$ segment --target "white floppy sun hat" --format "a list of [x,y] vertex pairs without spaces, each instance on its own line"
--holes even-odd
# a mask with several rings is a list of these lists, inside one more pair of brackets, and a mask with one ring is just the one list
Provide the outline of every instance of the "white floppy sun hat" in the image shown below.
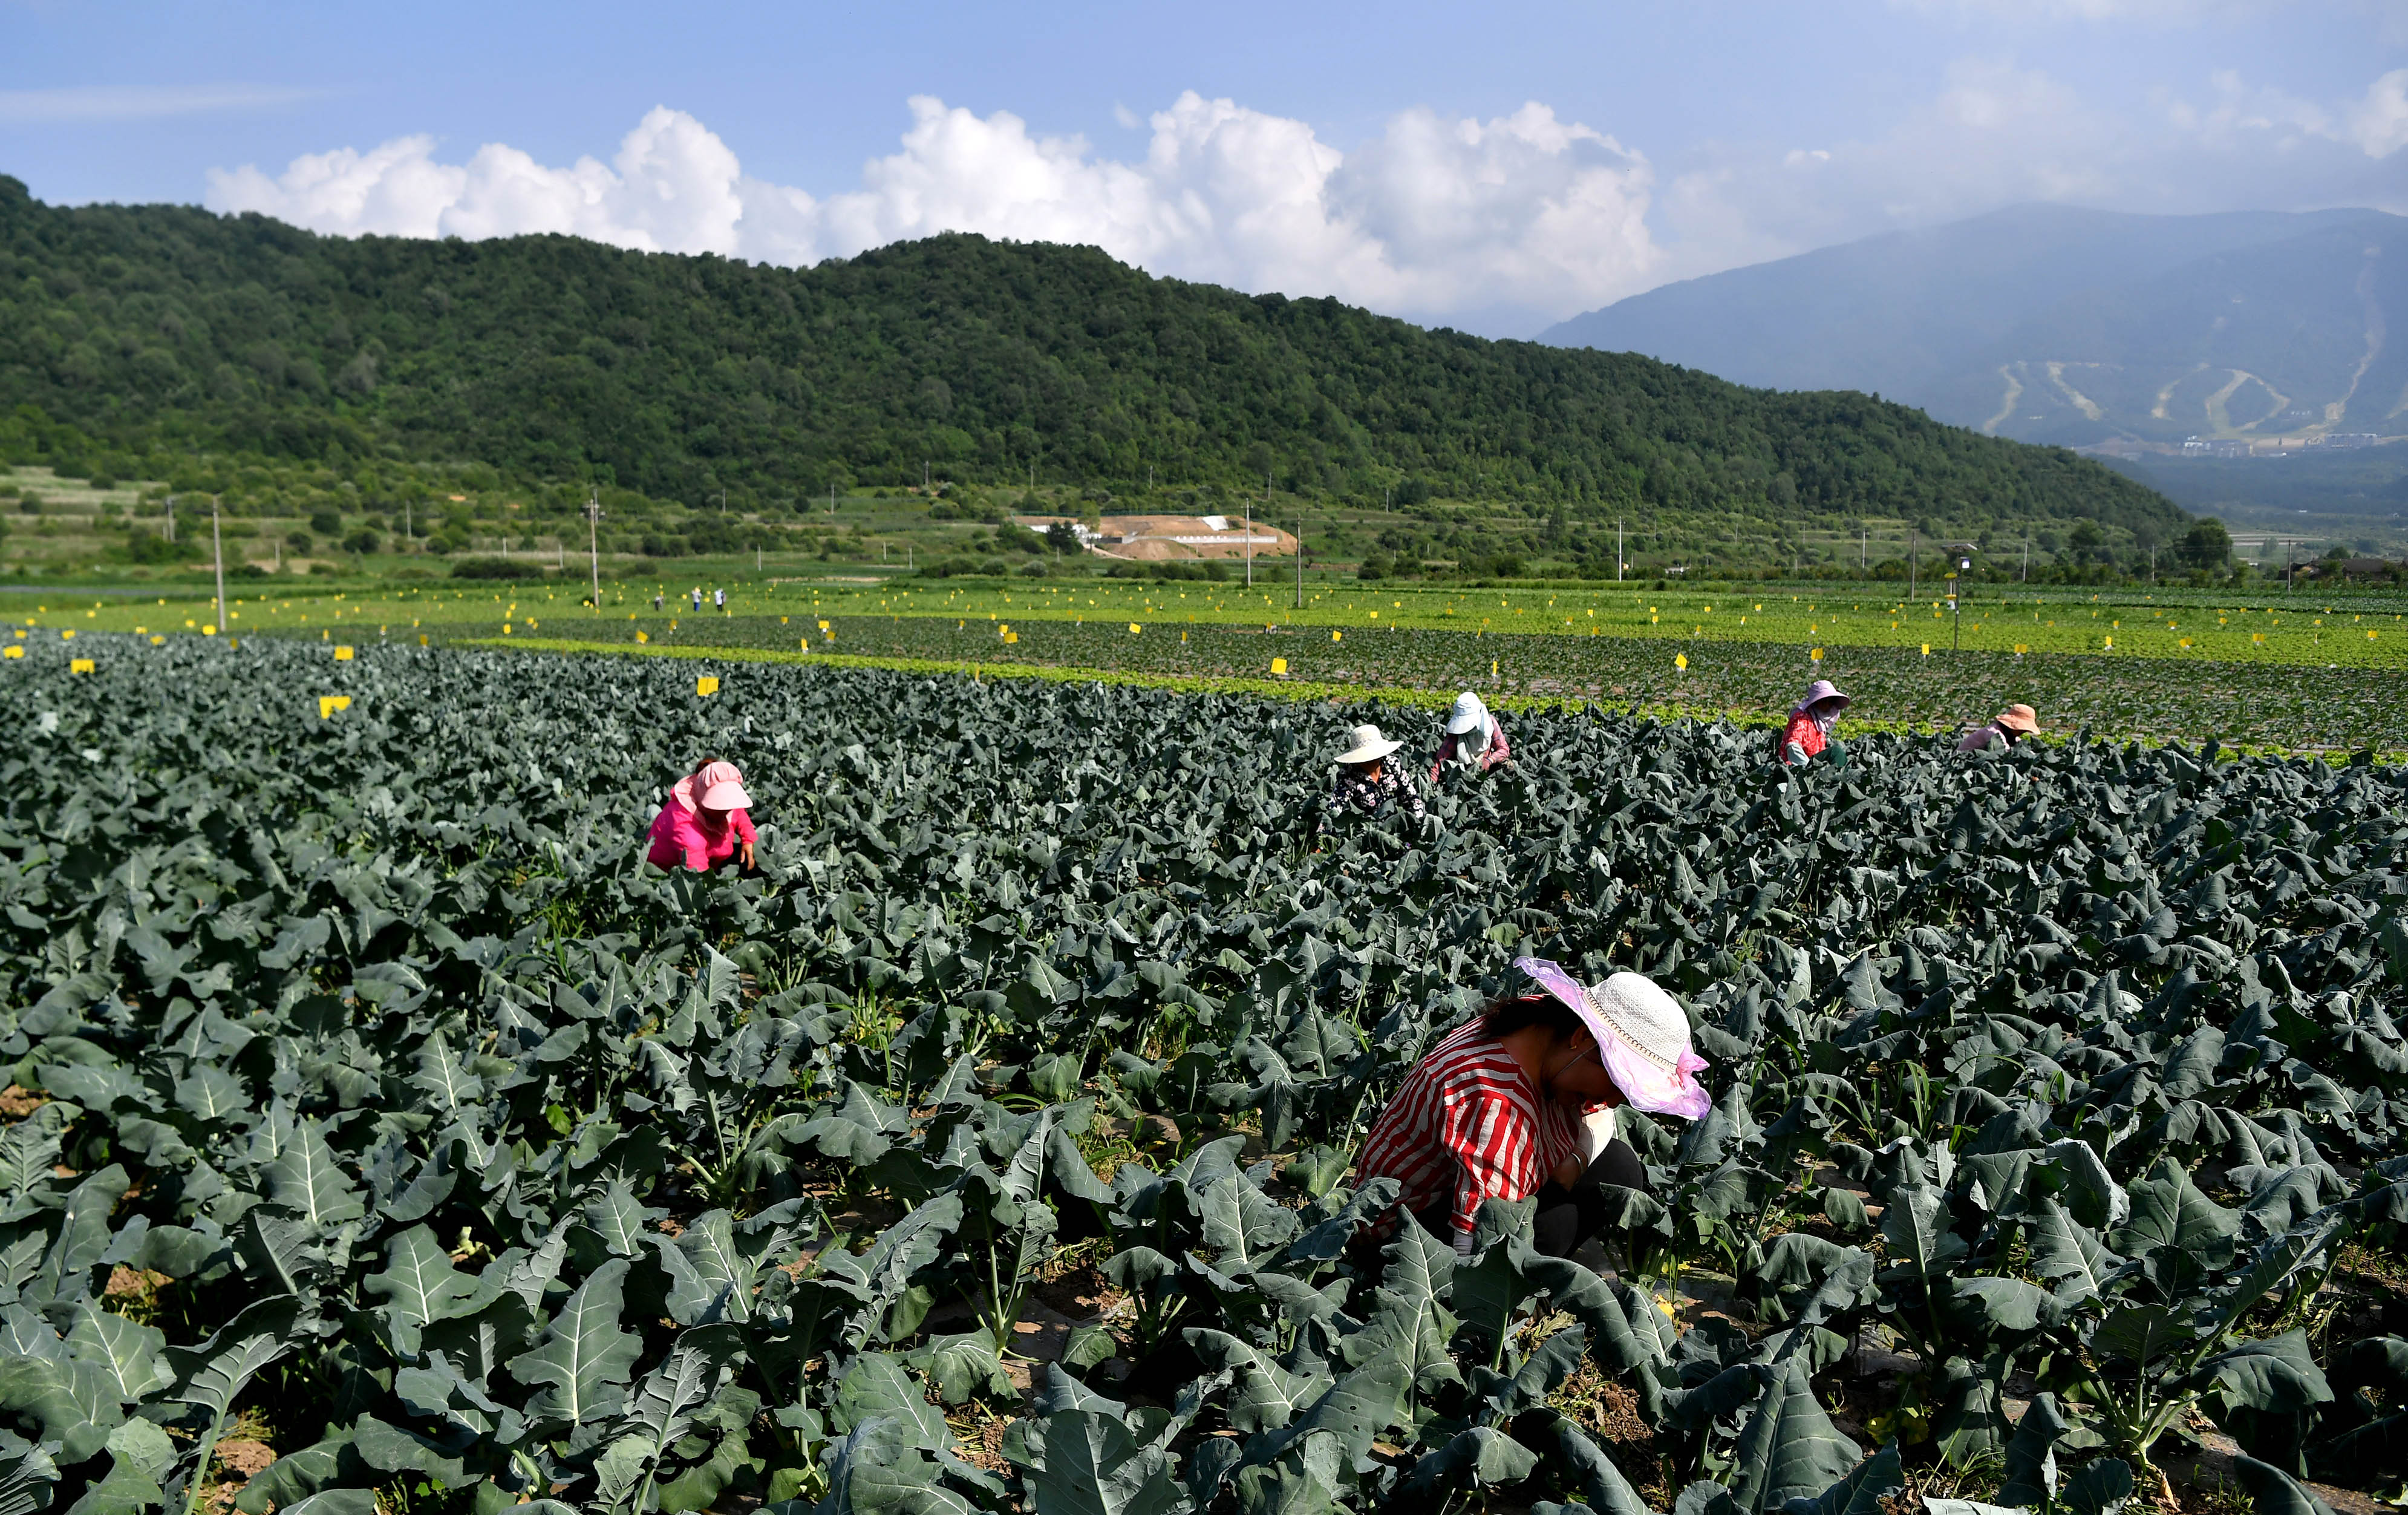
[[1487,724],[1487,710],[1477,693],[1466,691],[1456,697],[1445,726],[1447,734],[1462,736],[1482,729]]
[[1353,727],[1350,737],[1354,746],[1340,755],[1336,760],[1341,764],[1353,765],[1366,763],[1386,757],[1398,749],[1403,743],[1398,741],[1385,738],[1376,725],[1366,724]]
[[1711,1065],[1692,1049],[1687,1016],[1669,993],[1643,975],[1627,972],[1614,974],[1598,985],[1585,988],[1554,961],[1522,957],[1512,964],[1540,987],[1572,1009],[1598,1042],[1606,1070],[1629,1104],[1640,1111],[1697,1119],[1710,1111],[1711,1099],[1696,1075]]

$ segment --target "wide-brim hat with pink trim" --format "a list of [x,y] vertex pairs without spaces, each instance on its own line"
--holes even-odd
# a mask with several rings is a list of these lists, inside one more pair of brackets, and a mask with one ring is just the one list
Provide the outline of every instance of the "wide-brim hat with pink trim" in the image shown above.
[[696,809],[718,811],[749,810],[753,802],[743,786],[740,772],[734,763],[719,760],[705,764],[694,777],[691,791],[696,800]]
[[1646,976],[1627,972],[1614,974],[1597,986],[1583,986],[1555,961],[1523,957],[1512,964],[1535,984],[1573,1010],[1598,1044],[1604,1067],[1628,1104],[1640,1111],[1695,1119],[1708,1114],[1712,1101],[1696,1075],[1711,1065],[1692,1049],[1688,1017],[1672,997]]

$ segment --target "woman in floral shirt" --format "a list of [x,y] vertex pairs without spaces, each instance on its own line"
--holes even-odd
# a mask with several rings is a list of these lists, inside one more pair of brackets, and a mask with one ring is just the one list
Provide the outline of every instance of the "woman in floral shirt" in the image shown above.
[[1404,768],[1387,760],[1403,743],[1385,738],[1374,724],[1353,728],[1351,748],[1340,755],[1333,787],[1325,804],[1318,830],[1324,833],[1347,820],[1387,819],[1403,813],[1419,822],[1427,816],[1424,801]]

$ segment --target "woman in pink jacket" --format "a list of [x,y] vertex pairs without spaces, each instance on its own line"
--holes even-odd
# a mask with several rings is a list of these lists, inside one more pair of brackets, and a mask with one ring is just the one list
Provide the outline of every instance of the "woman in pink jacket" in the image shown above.
[[1430,782],[1436,786],[1457,773],[1485,772],[1500,764],[1511,765],[1511,749],[1498,719],[1475,692],[1460,692],[1445,724],[1445,734],[1430,770]]
[[666,869],[681,866],[704,873],[739,854],[741,865],[748,871],[755,866],[755,831],[748,814],[752,800],[743,787],[741,772],[730,762],[710,759],[676,785],[650,828],[648,861]]

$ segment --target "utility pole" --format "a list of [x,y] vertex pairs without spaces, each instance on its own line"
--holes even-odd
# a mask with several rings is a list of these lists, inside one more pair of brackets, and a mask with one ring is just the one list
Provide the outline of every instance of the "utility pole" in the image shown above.
[[928,460],[924,459],[924,477],[923,487],[924,493],[928,490],[930,483],[930,466]]
[[1869,527],[1860,521],[1860,574],[1869,570]]
[[1625,524],[1623,518],[1617,517],[1617,583],[1624,579],[1627,559],[1625,549]]
[[1300,514],[1297,521],[1296,537],[1296,607],[1300,610],[1302,605],[1302,575],[1303,560],[1302,524]]
[[[1254,502],[1251,497],[1245,502],[1245,541],[1241,542],[1245,550],[1245,587],[1254,587]],[[1268,502],[1271,497],[1271,474],[1262,474],[1262,498]]]
[[411,513],[410,503],[406,497],[404,503],[405,514],[405,526],[404,534],[406,542],[411,541],[413,536],[411,523]]
[[2028,583],[2028,569],[2030,546],[2030,539],[2028,534],[2025,541],[2021,575],[2021,582]]
[[833,518],[836,512],[836,485],[832,480],[830,487],[830,498],[829,512]]
[[166,498],[166,541],[172,544],[175,540],[175,508],[177,497],[171,494]]
[[723,490],[716,492],[720,504],[720,512],[724,515],[725,512],[726,502],[726,492]]
[[589,558],[594,606],[598,615],[600,610],[598,584],[598,522],[602,513],[598,501],[598,488],[589,488],[589,503],[585,511],[589,523]]
[[217,621],[222,632],[230,636],[230,625],[226,613],[223,575],[222,549],[219,512],[219,498],[212,495],[212,539],[215,565]]
[[1916,599],[1917,572],[1919,565],[1919,541],[1915,533],[1910,530],[1910,603]]

